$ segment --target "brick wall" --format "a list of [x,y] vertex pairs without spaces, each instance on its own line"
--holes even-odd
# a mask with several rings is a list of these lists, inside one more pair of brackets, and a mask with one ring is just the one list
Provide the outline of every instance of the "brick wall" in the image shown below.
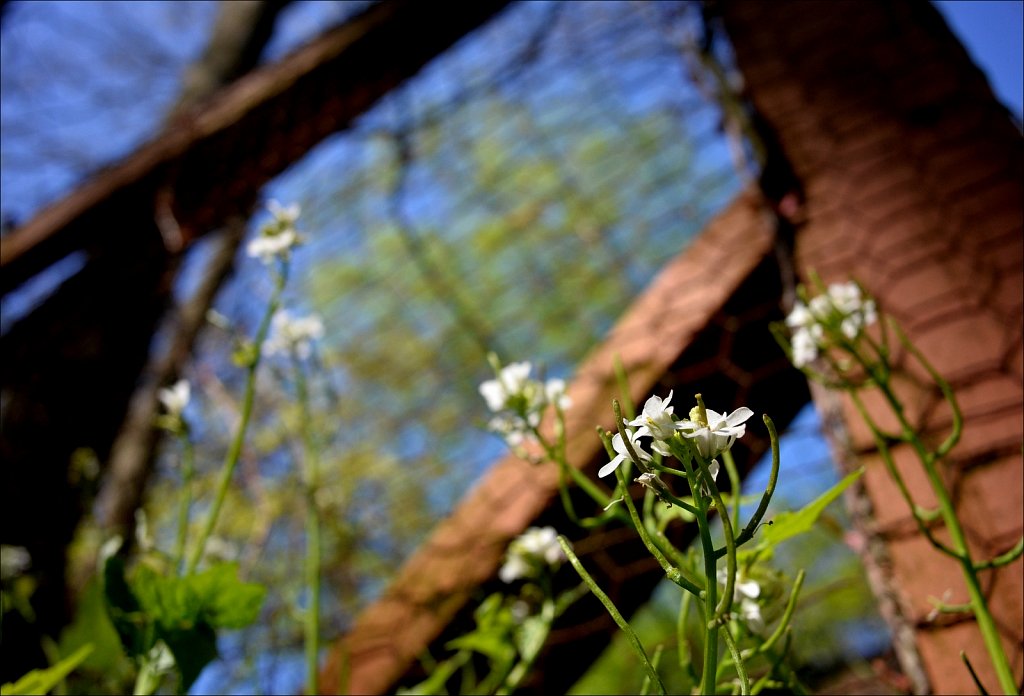
[[[1007,550],[1022,534],[1022,403],[1022,306],[1024,299],[1024,236],[1022,232],[1022,138],[986,83],[934,9],[926,3],[833,2],[825,12],[819,2],[725,3],[723,17],[753,104],[773,128],[807,195],[796,240],[796,264],[803,275],[813,268],[827,281],[857,278],[878,298],[955,390],[966,420],[962,440],[944,467],[972,548],[982,558]],[[887,546],[891,579],[902,615],[915,627],[917,647],[933,691],[944,693],[976,692],[957,655],[964,648],[989,688],[998,686],[973,621],[929,623],[927,598],[952,590],[951,602],[966,602],[966,590],[956,562],[935,552],[913,526],[908,507],[891,482],[850,404],[841,403],[851,453],[867,466],[866,489],[874,509],[874,528]],[[1019,682],[1023,671],[1022,560],[981,578]],[[939,435],[947,431],[952,417],[922,369],[908,362],[896,383],[918,425]],[[921,505],[935,502],[927,482],[907,449],[895,452]],[[884,413],[880,398],[869,402],[874,413]]]

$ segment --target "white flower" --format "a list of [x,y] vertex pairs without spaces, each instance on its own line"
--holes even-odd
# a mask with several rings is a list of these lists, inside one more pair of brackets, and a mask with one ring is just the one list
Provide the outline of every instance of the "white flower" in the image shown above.
[[11,579],[20,575],[31,565],[31,556],[25,548],[20,546],[5,545],[0,545],[0,579],[6,580]]
[[277,200],[271,199],[267,201],[267,208],[275,218],[275,222],[285,227],[292,227],[296,223],[301,211],[299,204],[294,203],[288,206],[282,206]]
[[668,406],[674,393],[670,391],[668,397],[663,400],[658,396],[651,396],[646,402],[641,415],[625,424],[645,429],[647,433],[657,441],[664,441],[670,439],[679,428],[679,424],[672,418],[674,407]]
[[799,368],[811,363],[817,358],[818,352],[818,343],[807,328],[801,328],[794,333],[791,340],[792,360],[795,367]]
[[841,313],[846,315],[861,311],[861,295],[859,287],[853,281],[842,284],[831,284],[828,289],[827,293],[829,300],[833,307]]
[[299,245],[301,240],[295,225],[300,213],[300,207],[296,204],[284,207],[274,200],[270,200],[267,204],[268,209],[274,218],[272,222],[264,225],[257,237],[247,244],[247,252],[250,257],[259,258],[263,264],[271,264],[276,258],[287,259],[291,249]]
[[798,301],[795,304],[792,310],[786,318],[785,322],[788,326],[796,328],[802,327],[806,327],[816,322],[814,315],[803,303]]
[[511,583],[522,577],[529,577],[533,572],[533,568],[525,558],[520,555],[510,553],[499,571],[499,578],[506,583]]
[[556,566],[565,560],[565,555],[557,539],[557,532],[553,527],[547,526],[542,528],[532,527],[522,534],[517,540],[520,550],[528,555],[541,559],[550,566]]
[[848,340],[854,341],[864,328],[876,322],[877,318],[875,303],[869,299],[864,301],[859,286],[853,282],[830,285],[825,293],[811,299],[807,306],[798,301],[784,322],[792,329],[791,347],[793,364],[799,368],[813,362],[818,356],[819,349],[828,347],[827,329],[833,332],[838,331]]
[[[733,597],[734,605],[738,603],[740,616],[750,629],[756,632],[762,631],[765,626],[760,605],[757,600],[761,593],[761,587],[756,581],[749,579],[744,580],[738,573],[734,587]],[[717,572],[718,582],[724,587],[727,580],[727,570],[723,568]]]
[[479,387],[479,391],[486,401],[491,411],[498,412],[506,408],[510,399],[522,393],[528,381],[531,368],[531,362],[518,362],[509,364],[500,370],[498,378],[483,382]]
[[740,599],[740,616],[750,629],[756,633],[760,633],[765,627],[765,622],[761,613],[761,607],[756,601],[746,598]]
[[556,405],[556,407],[564,411],[571,407],[572,403],[571,399],[566,393],[566,388],[565,381],[561,379],[548,379],[545,385],[545,394],[547,402]]
[[[620,434],[616,433],[612,439],[612,446],[617,454],[610,462],[601,467],[598,473],[599,477],[603,477],[615,471],[621,463],[630,457],[625,444]],[[635,432],[630,430],[626,430],[627,436],[637,456],[644,461],[650,461],[653,457],[641,448],[637,439],[646,433],[645,429],[641,428]]]
[[510,447],[517,447],[522,444],[525,440],[533,436],[528,423],[518,416],[510,413],[504,413],[493,417],[488,423],[488,429],[502,436]]
[[[729,449],[735,441],[745,433],[745,422],[754,414],[749,408],[741,407],[730,414],[720,413],[706,408],[707,420],[707,425],[693,420],[680,421],[684,437],[693,439],[701,456],[707,459],[712,459],[722,452]],[[717,467],[713,473],[717,475]]]
[[321,338],[324,333],[323,323],[318,316],[314,315],[293,318],[286,310],[280,310],[272,317],[271,334],[263,346],[263,353],[268,356],[276,354],[288,354],[294,351],[295,355],[301,359],[307,359],[311,353],[311,342]]
[[167,413],[173,417],[180,418],[190,399],[190,385],[187,380],[181,379],[169,388],[163,388],[158,391],[158,398],[167,411]]
[[478,390],[487,403],[489,410],[496,414],[488,423],[488,428],[501,435],[512,448],[528,440],[536,439],[533,430],[539,426],[544,409],[551,404],[564,411],[571,406],[571,400],[566,393],[565,380],[552,378],[545,383],[530,378],[531,362],[515,362],[499,369],[496,379],[487,380],[479,385]]
[[282,232],[274,234],[268,234],[262,233],[247,244],[247,254],[251,257],[260,259],[263,264],[270,264],[276,258],[286,259],[291,249],[298,245],[299,239],[294,229],[288,229]]
[[534,577],[542,567],[556,568],[567,559],[557,537],[557,532],[553,527],[547,526],[542,528],[532,527],[527,530],[510,544],[505,562],[499,572],[499,578],[508,584],[522,577]]

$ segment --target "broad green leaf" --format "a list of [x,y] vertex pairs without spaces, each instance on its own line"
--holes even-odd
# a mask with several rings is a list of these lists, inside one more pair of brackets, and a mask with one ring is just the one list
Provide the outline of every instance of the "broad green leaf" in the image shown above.
[[259,584],[243,582],[238,577],[238,566],[234,563],[220,563],[199,574],[189,577],[191,588],[198,596],[204,619],[214,628],[239,629],[256,622],[267,590]]
[[105,562],[103,572],[103,588],[109,617],[128,655],[134,657],[146,654],[154,642],[152,627],[143,614],[138,600],[125,578],[125,563],[123,558],[117,555],[111,555]]
[[182,577],[163,577],[146,566],[140,566],[132,578],[132,586],[143,608],[161,627],[165,632],[204,622],[215,628],[241,628],[256,621],[266,590],[258,584],[242,582],[237,576],[237,564],[221,562],[198,574]]
[[218,657],[215,629],[204,621],[200,621],[188,630],[166,630],[161,632],[161,636],[173,655],[181,677],[181,691],[186,693],[205,666]]
[[760,542],[757,547],[758,551],[771,549],[781,542],[810,530],[826,507],[863,474],[862,468],[845,477],[831,488],[799,511],[789,512],[783,512],[775,516],[770,526],[763,527]]
[[86,586],[79,601],[73,622],[63,630],[60,637],[59,646],[61,655],[70,656],[85,645],[92,644],[94,649],[81,664],[81,668],[107,674],[123,672],[128,664],[119,636],[111,621],[107,610],[101,585],[97,578],[93,578]]
[[4,684],[0,689],[1,696],[16,696],[32,694],[46,694],[62,681],[80,664],[86,659],[93,650],[93,646],[89,644],[81,647],[73,654],[49,668],[33,670],[23,676],[15,682]]

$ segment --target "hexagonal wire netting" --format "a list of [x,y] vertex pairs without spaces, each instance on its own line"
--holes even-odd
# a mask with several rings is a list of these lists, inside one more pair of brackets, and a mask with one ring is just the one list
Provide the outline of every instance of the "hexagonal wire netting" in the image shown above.
[[[297,312],[317,311],[328,329],[318,353],[317,423],[324,440],[324,519],[340,521],[331,534],[326,580],[328,633],[340,632],[361,602],[380,591],[383,581],[505,448],[484,430],[486,414],[476,386],[491,375],[485,355],[493,349],[504,360],[531,360],[550,376],[567,377],[664,263],[680,252],[739,188],[716,107],[700,94],[688,75],[681,42],[699,34],[699,7],[685,3],[526,3],[513,5],[378,103],[349,129],[327,140],[268,187],[267,196],[303,206],[299,225],[309,242],[295,254],[290,302]],[[248,259],[216,304],[219,311],[252,328],[269,292],[270,278],[258,264]],[[293,478],[277,410],[289,414],[286,395],[270,392],[257,408],[264,418],[256,471]],[[301,517],[275,521],[264,542],[277,554],[301,549]],[[210,394],[216,371],[201,368],[217,350],[216,334],[199,343],[197,371],[202,391]]]
[[[486,414],[476,386],[491,375],[485,356],[492,349],[504,360],[531,360],[550,376],[567,377],[665,263],[681,251],[740,187],[721,128],[721,112],[694,85],[683,45],[701,33],[698,5],[684,2],[533,2],[512,5],[382,100],[348,129],[322,143],[267,187],[267,197],[301,204],[306,245],[296,252],[285,305],[295,313],[319,312],[327,329],[311,363],[312,423],[322,451],[323,487],[320,503],[326,524],[324,635],[337,635],[504,448],[498,438],[485,432]],[[217,538],[222,554],[239,559],[247,576],[284,591],[270,593],[266,618],[258,627],[221,641],[227,661],[196,690],[234,684],[244,689],[295,690],[303,677],[294,669],[301,631],[289,608],[304,601],[294,571],[303,549],[301,485],[294,461],[298,413],[286,367],[269,360],[260,376],[255,426]],[[222,328],[205,328],[187,374],[199,394],[189,413],[199,444],[200,471],[195,518],[201,521],[238,407],[242,372],[230,364],[232,341]],[[237,272],[215,303],[239,335],[252,334],[271,291],[267,270],[240,252]],[[264,57],[272,60],[303,37],[367,4],[295,2],[280,17],[291,39],[275,38]],[[176,452],[168,446],[146,507],[160,536],[170,534]],[[176,292],[183,302],[201,274],[210,245],[201,242],[188,256]],[[212,18],[202,5],[191,6],[196,27]],[[244,663],[256,654],[257,676]],[[728,47],[716,45],[728,66]],[[266,218],[257,214],[251,232]]]

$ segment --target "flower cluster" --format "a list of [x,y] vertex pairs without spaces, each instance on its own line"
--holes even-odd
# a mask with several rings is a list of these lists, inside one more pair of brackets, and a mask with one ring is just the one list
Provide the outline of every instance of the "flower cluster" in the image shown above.
[[269,200],[267,206],[273,217],[272,221],[263,226],[258,236],[247,245],[247,252],[250,257],[258,258],[265,264],[269,264],[278,258],[284,260],[288,258],[290,251],[301,243],[301,238],[295,226],[300,213],[300,207],[296,204],[285,207],[281,206],[277,201]]
[[500,579],[506,583],[511,583],[518,579],[535,577],[545,568],[555,569],[565,561],[566,557],[557,539],[557,532],[553,527],[547,526],[542,528],[531,527],[513,541],[508,548],[505,562],[499,572]]
[[539,424],[544,411],[550,404],[563,411],[571,407],[571,401],[567,394],[564,379],[550,379],[544,382],[530,378],[531,362],[516,362],[499,369],[495,379],[485,381],[479,387],[479,391],[494,414],[488,424],[489,429],[501,435],[511,447],[515,447],[526,441],[534,438],[533,431]]
[[878,319],[875,304],[872,300],[863,298],[859,287],[854,281],[841,284],[831,284],[824,294],[812,298],[806,305],[802,302],[797,302],[785,321],[793,332],[791,341],[793,362],[796,367],[802,367],[816,360],[820,349],[828,347],[828,334],[830,330],[839,332],[849,340],[854,340],[866,326],[873,324]]
[[[643,462],[651,461],[652,455],[642,449],[638,441],[640,437],[648,436],[652,438],[651,449],[664,456],[672,456],[667,442],[678,432],[684,437],[693,440],[701,456],[709,460],[709,468],[712,476],[717,477],[719,466],[715,459],[721,452],[730,449],[735,440],[745,434],[745,423],[753,413],[749,408],[742,407],[729,414],[717,412],[703,407],[702,403],[690,411],[690,420],[675,420],[673,407],[669,405],[673,395],[671,391],[666,399],[654,395],[645,402],[642,414],[631,421],[623,420],[627,437],[637,457]],[[613,473],[623,461],[630,458],[626,444],[617,432],[612,439],[612,446],[617,455],[599,470],[599,478]]]
[[263,353],[268,356],[279,354],[287,355],[293,352],[299,358],[304,360],[310,356],[312,341],[319,339],[324,335],[324,325],[317,315],[311,315],[304,317],[293,317],[285,310],[281,310],[274,314],[271,325],[271,333],[263,346]]

